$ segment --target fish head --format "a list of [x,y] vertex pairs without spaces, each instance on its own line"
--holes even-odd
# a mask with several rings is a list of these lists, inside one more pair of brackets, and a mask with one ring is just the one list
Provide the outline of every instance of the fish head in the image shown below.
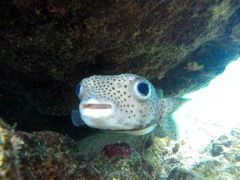
[[97,75],[91,76],[82,80],[78,85],[76,91],[78,96],[81,101],[79,105],[79,109],[81,117],[85,124],[93,128],[117,131],[122,131],[126,130],[129,131],[140,130],[154,125],[159,117],[159,108],[160,100],[153,86],[149,81],[142,77],[137,75],[131,74],[121,74],[119,75]]

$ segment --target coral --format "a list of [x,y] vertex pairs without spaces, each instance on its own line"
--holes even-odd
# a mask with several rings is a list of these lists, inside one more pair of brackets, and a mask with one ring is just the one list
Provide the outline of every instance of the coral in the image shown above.
[[17,136],[24,140],[24,144],[20,153],[21,173],[24,179],[42,179],[46,180],[51,179],[99,179],[100,176],[102,179],[125,178],[133,179],[132,178],[143,179],[156,176],[154,170],[150,164],[142,158],[140,154],[130,148],[130,146],[124,143],[112,144],[105,147],[103,153],[95,154],[95,156],[87,160],[81,154],[81,149],[77,149],[74,141],[68,137],[52,132],[43,132],[27,133],[18,131]]
[[19,156],[19,150],[23,143],[23,142],[16,134],[15,136],[14,130],[13,128],[5,124],[1,118],[0,119],[0,179],[21,179],[20,169]]
[[[209,144],[202,144],[196,150],[191,142],[186,139],[180,142],[173,142],[166,138],[162,139],[158,138],[155,139],[155,142],[150,148],[146,149],[142,155],[161,175],[162,179],[217,179],[238,179],[240,174],[239,167],[239,156],[240,148],[239,143],[240,133],[240,129],[236,128],[231,131],[231,133],[227,133],[219,137],[213,139],[209,138]],[[179,144],[179,148],[177,152],[174,149],[178,143]],[[195,124],[199,129],[199,125]]]
[[77,171],[80,171],[81,164],[84,164],[84,162],[75,152],[75,146],[74,141],[67,137],[50,131],[30,133],[21,132],[17,132],[19,138],[20,136],[26,144],[21,148],[20,157],[20,161],[22,165],[21,168],[21,172],[24,179],[46,179],[44,180],[53,179],[70,179],[75,178],[73,179],[79,178]]
[[154,170],[154,169],[150,163],[144,159],[144,157],[136,151],[132,151],[131,155],[127,157],[120,156],[118,155],[111,159],[110,159],[103,153],[95,157],[88,162],[88,166],[87,166],[83,169],[84,175],[85,177],[87,174],[91,176],[96,175],[94,176],[99,176],[103,179],[153,179],[159,176],[158,172]]
[[215,157],[221,155],[222,151],[223,153],[223,149],[220,144],[219,146],[217,143],[213,143],[212,146],[211,153],[213,157]]
[[[148,134],[144,136],[134,136],[126,134],[107,132],[99,132],[84,138],[76,142],[77,146],[81,151],[79,153],[87,159],[90,159],[95,157],[100,154],[102,150],[106,147],[106,150],[110,150],[109,154],[119,151],[121,154],[121,151],[127,150],[127,154],[129,150],[128,145],[135,150],[139,152],[143,151],[146,147],[150,146],[154,139],[154,137],[152,134]],[[113,145],[117,143],[120,144],[119,147],[121,149],[118,149],[117,145]],[[107,145],[112,145],[111,144],[114,146],[109,146]],[[123,145],[123,147],[120,146]],[[113,150],[116,149],[116,151]],[[132,148],[131,151],[133,151]]]
[[116,156],[119,155],[121,155],[126,158],[130,155],[131,155],[132,151],[131,147],[126,143],[113,143],[115,144],[106,145],[103,149],[104,154],[110,159],[111,159]]
[[[188,151],[191,145],[187,141],[178,143],[170,141],[168,138],[157,138],[153,144],[149,145],[148,141],[151,136],[134,139],[129,140],[129,136],[120,135],[112,136],[108,133],[96,134],[100,143],[94,146],[96,137],[86,139],[82,144],[73,140],[66,136],[50,131],[45,131],[30,133],[20,131],[16,131],[0,120],[0,179],[41,179],[45,180],[52,179],[130,179],[184,179],[188,178],[199,179],[211,179],[220,178],[225,179],[229,177],[235,180],[239,175],[239,144],[240,130],[236,128],[230,134],[226,134],[214,140],[214,144],[222,147],[221,153],[217,156],[212,156],[211,151],[213,147],[212,144],[206,145],[201,151],[195,152]],[[98,151],[94,150],[89,154],[80,152],[85,151],[82,146],[89,144],[87,147],[90,152],[91,148],[98,148]],[[178,151],[174,150],[178,145]],[[84,158],[83,154],[89,156]]]
[[193,174],[194,173],[190,173],[192,172],[186,170],[182,168],[176,167],[177,168],[173,168],[173,169],[170,173],[167,178],[167,180],[186,180],[193,179],[195,178]]
[[188,66],[184,68],[188,70],[191,71],[198,71],[203,69],[205,67],[203,65],[199,65],[198,63],[194,61],[195,62],[191,62],[186,65]]

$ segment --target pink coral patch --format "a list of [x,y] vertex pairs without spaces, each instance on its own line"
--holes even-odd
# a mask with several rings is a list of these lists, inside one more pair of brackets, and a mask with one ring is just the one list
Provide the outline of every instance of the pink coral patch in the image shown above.
[[105,155],[110,159],[111,159],[116,156],[119,155],[121,155],[126,158],[127,157],[130,155],[131,155],[132,151],[131,147],[126,143],[113,143],[115,144],[111,144],[104,147],[103,150],[104,155]]

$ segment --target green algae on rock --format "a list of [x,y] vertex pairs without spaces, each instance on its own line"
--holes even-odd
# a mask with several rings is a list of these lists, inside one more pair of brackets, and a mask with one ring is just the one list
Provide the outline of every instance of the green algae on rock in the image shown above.
[[[37,179],[41,178],[46,179],[56,178],[61,179],[98,179],[101,177],[102,179],[125,178],[135,178],[139,179],[146,178],[152,178],[156,176],[156,173],[150,164],[136,151],[133,152],[124,158],[120,155],[110,159],[104,153],[98,152],[88,160],[83,157],[82,149],[77,147],[73,140],[60,134],[52,132],[43,132],[29,133],[19,132],[18,135],[25,143],[25,145],[20,153],[21,173],[24,178],[29,179],[35,178]],[[98,149],[101,151],[104,149]],[[91,142],[89,142],[92,146]]]
[[23,142],[16,134],[15,136],[14,130],[13,128],[9,126],[0,118],[0,179],[4,179],[8,180],[14,179],[18,180],[22,179],[21,176],[20,170],[19,153],[21,147],[23,143]]
[[67,137],[60,134],[48,131],[42,132],[28,133],[22,132],[18,132],[18,136],[25,142],[25,146],[22,147],[20,155],[21,169],[21,173],[24,178],[29,179],[27,178],[34,179],[50,179],[54,178],[63,179],[77,179],[81,177],[77,171],[81,171],[81,167],[83,166],[84,162],[81,157],[79,157],[75,151],[75,146],[74,141]]
[[146,144],[153,141],[155,139],[154,138],[151,133],[144,136],[134,136],[126,134],[119,133],[105,132],[100,132],[84,138],[78,141],[77,142],[77,146],[79,150],[79,153],[87,159],[92,158],[100,154],[100,153],[106,145],[113,144],[118,142],[121,143],[125,143],[129,144],[132,148],[139,151],[140,152],[144,149]]
[[[153,135],[149,134],[135,139],[127,137],[127,135],[104,133],[100,134],[98,133],[93,137],[88,137],[81,140],[77,143],[69,137],[54,132],[48,131],[29,133],[18,131],[14,132],[13,128],[9,127],[1,120],[0,123],[0,135],[1,139],[0,148],[0,168],[1,178],[6,179],[88,179],[163,179],[182,179],[186,178],[194,180],[203,179],[212,179],[220,177],[223,179],[230,177],[235,180],[240,176],[239,172],[239,151],[240,153],[239,144],[240,132],[237,128],[232,130],[231,133],[224,135],[214,140],[214,143],[221,145],[223,150],[219,156],[213,157],[211,153],[212,147],[211,143],[201,150],[197,151],[193,149],[188,151],[190,145],[187,139],[182,142],[178,142],[179,146],[178,152],[173,149],[176,147],[176,142],[172,142],[169,138],[155,138],[153,143],[148,143],[153,141]],[[122,149],[115,149],[118,147]]]

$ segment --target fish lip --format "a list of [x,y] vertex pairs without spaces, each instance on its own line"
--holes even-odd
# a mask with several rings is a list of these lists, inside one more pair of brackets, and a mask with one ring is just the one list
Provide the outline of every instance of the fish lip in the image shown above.
[[91,127],[96,126],[93,124],[97,124],[99,123],[98,120],[102,120],[107,119],[113,116],[115,111],[115,107],[114,103],[102,99],[98,99],[90,97],[90,98],[83,99],[79,105],[79,109],[80,111],[81,117],[85,123]]
[[82,103],[82,108],[87,109],[112,109],[112,105],[111,104],[103,103],[84,103],[83,105]]
[[98,110],[105,110],[114,109],[113,103],[100,100],[98,100],[94,98],[89,98],[85,100],[84,100],[80,103],[80,107],[81,109]]

